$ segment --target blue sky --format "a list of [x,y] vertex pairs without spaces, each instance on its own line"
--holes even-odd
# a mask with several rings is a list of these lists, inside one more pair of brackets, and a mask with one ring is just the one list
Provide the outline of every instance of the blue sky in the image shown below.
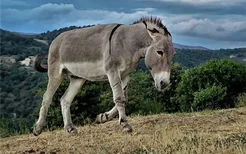
[[172,34],[174,42],[187,45],[199,45],[213,49],[224,48],[246,47],[246,0],[1,0],[1,22],[0,27],[5,30],[29,33],[39,33],[64,27],[74,25],[79,26],[97,24],[118,23],[129,24],[143,16],[159,16]]

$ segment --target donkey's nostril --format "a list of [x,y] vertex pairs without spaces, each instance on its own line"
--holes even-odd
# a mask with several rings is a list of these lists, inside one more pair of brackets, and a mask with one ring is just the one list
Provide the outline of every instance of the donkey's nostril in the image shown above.
[[167,87],[168,85],[169,84],[163,81],[160,81],[160,85],[161,89],[163,89]]

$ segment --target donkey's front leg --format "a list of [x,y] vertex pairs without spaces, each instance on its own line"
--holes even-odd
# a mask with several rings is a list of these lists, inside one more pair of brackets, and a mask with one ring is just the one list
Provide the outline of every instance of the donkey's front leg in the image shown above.
[[[118,115],[118,111],[116,105],[111,109],[111,110],[104,113],[101,113],[97,115],[96,120],[95,122],[98,123],[104,123],[111,120]],[[123,78],[121,82],[121,87],[123,88],[123,92],[126,99],[126,104],[128,100],[127,95],[127,90],[129,79],[130,79],[129,76],[127,76]]]
[[113,92],[113,97],[116,108],[118,110],[119,116],[119,122],[123,127],[123,132],[129,133],[127,132],[132,132],[132,128],[128,123],[127,117],[125,112],[126,98],[124,94],[122,86],[122,82],[118,74],[119,73],[113,72],[111,73],[109,73],[108,76],[111,88]]

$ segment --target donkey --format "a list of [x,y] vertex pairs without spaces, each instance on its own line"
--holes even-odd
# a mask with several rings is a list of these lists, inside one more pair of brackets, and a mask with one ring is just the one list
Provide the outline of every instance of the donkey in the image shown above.
[[99,25],[91,27],[71,30],[63,33],[56,37],[50,45],[48,57],[48,65],[42,65],[41,62],[44,58],[43,56],[36,56],[34,67],[37,71],[44,72],[48,72],[48,82],[47,89],[43,96],[42,105],[40,109],[38,120],[34,126],[33,133],[36,136],[41,134],[42,130],[45,125],[47,113],[53,97],[56,91],[65,75],[69,75],[70,83],[68,88],[60,100],[64,125],[64,129],[71,135],[77,134],[77,130],[72,122],[70,111],[71,103],[83,84],[87,81],[99,81],[108,80],[113,93],[113,98],[115,105],[110,111],[97,115],[96,120],[99,124],[111,120],[118,115],[120,124],[123,128],[123,132],[132,132],[132,128],[127,119],[125,111],[127,86],[129,81],[129,75],[136,67],[141,58],[145,58],[145,63],[149,70],[155,82],[155,86],[160,90],[165,89],[170,83],[170,75],[172,58],[175,53],[172,41],[172,37],[170,33],[162,23],[160,18],[154,17],[144,17],[130,25],[112,24]]

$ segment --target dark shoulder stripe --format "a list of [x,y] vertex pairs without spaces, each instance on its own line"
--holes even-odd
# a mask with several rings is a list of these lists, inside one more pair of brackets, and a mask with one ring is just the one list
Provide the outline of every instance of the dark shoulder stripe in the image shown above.
[[111,40],[114,33],[118,27],[122,25],[123,24],[117,24],[112,30],[110,34],[109,41],[109,54],[111,54]]

